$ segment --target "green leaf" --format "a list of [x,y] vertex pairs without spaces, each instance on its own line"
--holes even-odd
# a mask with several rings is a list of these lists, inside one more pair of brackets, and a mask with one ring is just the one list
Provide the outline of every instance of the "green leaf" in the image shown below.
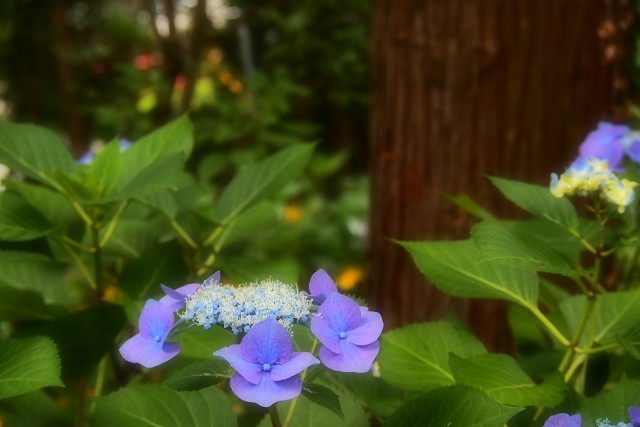
[[116,139],[107,144],[99,154],[97,155],[89,166],[90,174],[95,184],[96,196],[101,197],[108,193],[116,184],[121,168],[121,157],[119,141]]
[[564,397],[564,383],[560,374],[550,376],[546,382],[537,386],[520,367],[516,361],[508,355],[500,354],[483,354],[464,359],[452,354],[449,363],[457,383],[467,385],[481,389],[497,401],[506,405],[524,407],[532,405],[550,407],[558,405]]
[[627,423],[629,419],[627,411],[630,406],[637,406],[640,401],[640,384],[629,380],[624,376],[620,382],[612,388],[601,393],[588,402],[579,410],[583,417],[583,426],[595,425],[597,419],[603,419],[608,418],[612,423],[623,422]]
[[306,144],[301,144],[289,147],[254,165],[246,167],[240,171],[224,190],[217,204],[217,212],[222,221],[227,223],[245,209],[261,200],[274,194],[290,181],[300,174],[310,159],[314,145]]
[[375,416],[382,419],[386,418],[398,408],[406,399],[404,391],[390,385],[378,377],[374,377],[371,373],[362,374],[358,373],[328,372],[325,371],[322,379],[328,379],[338,390],[343,390],[353,397],[356,401],[368,411],[372,412]]
[[232,344],[236,344],[236,338],[230,331],[219,326],[215,326],[206,332],[201,326],[197,326],[176,336],[175,341],[181,344],[181,355],[198,359],[211,360],[213,352]]
[[61,139],[51,131],[34,125],[5,122],[0,122],[0,162],[29,177],[54,186],[53,171],[58,170],[68,170],[76,166],[70,152]]
[[39,390],[8,398],[0,401],[0,414],[6,426],[21,427],[65,427],[73,424],[73,419],[66,413],[60,409],[54,400],[43,391]]
[[522,410],[519,408],[515,408],[498,403],[489,396],[481,391],[464,385],[454,385],[454,386],[433,390],[410,401],[398,409],[392,416],[388,418],[385,424],[390,426],[399,427],[407,426],[436,427],[503,427],[510,418]]
[[97,400],[97,408],[95,416],[95,426],[100,427],[211,427],[232,427],[238,425],[228,397],[220,390],[214,387],[210,387],[195,391],[175,391],[158,385],[149,385],[125,388]]
[[[557,250],[558,246],[547,239],[542,238],[534,232],[540,229],[528,230],[532,223],[485,221],[474,226],[472,232],[473,241],[477,244],[485,260],[499,263],[528,270],[547,272],[572,276],[580,274],[579,264],[577,262],[571,263],[564,253]],[[578,253],[576,249],[574,254],[576,259]],[[564,244],[565,240],[558,243]]]
[[494,298],[507,300],[526,306],[535,306],[538,298],[538,278],[534,272],[508,266],[484,260],[472,241],[457,241],[453,242],[401,242],[402,246],[410,253],[414,261],[422,273],[436,286],[443,291],[454,296],[474,298]]
[[164,381],[164,385],[172,389],[179,391],[186,391],[195,390],[211,386],[225,379],[230,378],[233,372],[228,363],[221,359],[214,358],[213,360],[202,361],[191,363],[184,368],[176,372]]
[[34,207],[28,203],[21,197],[8,192],[0,192],[0,239],[4,240],[17,241],[29,240],[44,236],[54,231],[55,227]]
[[42,186],[36,185],[21,181],[8,181],[6,184],[7,188],[23,197],[26,202],[36,209],[48,220],[50,224],[55,224],[59,227],[66,226],[76,220],[78,220],[78,216],[67,199],[59,193],[50,190]]
[[385,333],[381,339],[381,349],[378,360],[382,377],[388,383],[403,389],[425,391],[455,383],[455,379],[449,367],[449,352],[464,357],[469,357],[487,352],[482,344],[467,331],[449,322],[442,322],[414,324]]
[[64,380],[86,374],[94,368],[102,357],[113,348],[116,336],[120,333],[125,324],[125,317],[122,307],[108,304],[93,307],[56,319],[44,325],[30,328],[24,328],[19,332],[23,335],[46,335],[52,338],[57,344],[62,364],[62,375]]
[[323,407],[328,409],[332,412],[337,415],[344,421],[344,416],[340,404],[339,396],[331,389],[318,384],[308,384],[303,386],[302,395],[304,396],[312,402]]
[[121,160],[122,164],[119,183],[122,188],[129,183],[132,179],[150,166],[157,162],[161,157],[168,156],[172,157],[177,154],[184,160],[188,158],[193,148],[193,128],[188,116],[185,115],[145,136],[131,145],[128,149],[121,154]]
[[139,170],[137,174],[131,177],[126,180],[122,179],[112,193],[107,197],[102,198],[101,201],[113,201],[127,198],[140,197],[157,192],[165,190],[175,185],[182,171],[185,158],[183,153],[171,153],[158,158],[156,161]]
[[481,220],[492,220],[496,218],[488,211],[480,205],[477,201],[466,195],[458,195],[449,197],[451,201],[464,210],[477,218]]
[[35,337],[23,339],[11,339],[0,344],[0,400],[9,397],[33,391],[48,386],[64,386],[60,379],[60,365],[55,344],[49,339],[45,337]]
[[30,252],[10,251],[0,251],[0,285],[4,285],[21,290],[30,290],[35,291],[41,294],[45,303],[66,305],[68,302],[68,290],[63,278],[64,271],[61,267],[46,256]]
[[[277,409],[281,422],[285,420],[294,401],[295,405],[290,421],[287,425],[289,427],[336,427],[340,426],[351,427],[367,427],[370,425],[367,417],[362,407],[347,394],[336,391],[344,418],[342,418],[332,411],[323,406],[316,404],[303,395],[299,396],[297,399],[278,403]],[[267,427],[272,425],[269,416],[265,416],[258,427]]]
[[45,304],[41,293],[33,291],[21,290],[10,287],[0,286],[0,318],[4,321],[46,320],[51,320],[65,314],[66,310],[62,306]]
[[[638,307],[640,303],[640,290],[610,293],[597,296],[591,315],[592,322],[587,329],[594,342],[604,345],[618,342],[618,337],[626,335],[634,330],[640,322],[640,311]],[[560,309],[572,333],[578,328],[580,320],[585,309],[587,301],[585,296],[579,295],[566,300],[560,305]],[[583,334],[580,344],[585,346],[589,341],[587,334]]]
[[526,211],[538,217],[544,218],[550,221],[571,229],[577,228],[579,222],[577,213],[572,203],[566,198],[557,198],[552,195],[548,187],[544,187],[495,177],[490,177],[491,181],[502,193],[505,197]]

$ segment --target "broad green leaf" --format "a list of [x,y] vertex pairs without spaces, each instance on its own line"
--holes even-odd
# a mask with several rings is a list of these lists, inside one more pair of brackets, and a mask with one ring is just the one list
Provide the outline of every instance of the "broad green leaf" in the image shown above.
[[455,383],[455,378],[449,367],[449,352],[465,358],[487,352],[482,344],[467,331],[449,322],[442,322],[414,324],[382,334],[381,349],[378,359],[380,370],[383,380],[397,387],[408,390],[426,391]]
[[30,290],[38,292],[41,294],[45,303],[66,305],[68,302],[68,290],[63,278],[64,271],[60,266],[47,257],[43,255],[30,252],[8,251],[0,251],[0,285],[4,285],[21,290]]
[[201,326],[195,326],[189,330],[176,336],[175,341],[181,344],[181,355],[198,359],[211,360],[214,356],[211,354],[221,348],[226,347],[232,344],[236,344],[236,338],[230,331],[219,326],[215,326],[206,332]]
[[520,409],[498,403],[488,395],[477,389],[462,385],[455,385],[449,387],[436,389],[415,398],[401,407],[387,419],[385,425],[401,427],[407,426],[436,427],[503,427],[510,418],[522,410]]
[[111,194],[101,200],[106,201],[113,201],[121,199],[137,197],[142,197],[146,195],[165,190],[174,186],[182,172],[185,158],[183,153],[172,153],[161,156],[152,163],[139,170],[137,174],[125,180],[121,180]]
[[[281,402],[276,405],[281,422],[287,419],[291,406],[295,404],[287,427],[336,427],[340,426],[351,427],[367,427],[370,425],[367,417],[362,407],[347,394],[336,391],[339,398],[339,402],[344,418],[339,417],[336,413],[318,404],[313,402],[303,395],[294,400]],[[272,426],[269,416],[266,416],[257,427],[267,427]]]
[[328,380],[339,390],[343,390],[355,399],[363,407],[377,416],[382,419],[386,418],[407,400],[404,391],[390,385],[380,378],[375,376],[371,373],[363,374],[359,373],[325,372],[321,379]]
[[34,239],[48,234],[55,230],[55,226],[48,221],[35,207],[28,203],[21,197],[8,192],[0,192],[0,240],[21,241]]
[[566,227],[575,229],[578,225],[579,221],[575,208],[567,198],[557,198],[552,195],[548,187],[543,187],[526,183],[499,178],[491,177],[491,181],[502,193],[507,198],[521,208],[535,216],[543,218]]
[[274,194],[290,181],[295,178],[301,173],[311,157],[313,145],[307,144],[301,144],[289,147],[254,165],[248,166],[241,170],[225,189],[217,203],[217,212],[219,217],[223,222],[227,223],[245,209],[261,200]]
[[89,166],[90,175],[95,183],[96,191],[99,198],[107,194],[115,185],[118,179],[119,174],[121,170],[121,157],[119,141],[114,140],[107,144],[104,148],[95,158]]
[[21,195],[24,199],[28,203],[36,209],[48,220],[50,224],[54,224],[57,226],[65,226],[80,219],[67,199],[59,193],[48,189],[45,187],[22,181],[8,181],[6,185],[8,189]]
[[231,407],[231,403],[228,397],[220,390],[214,387],[208,387],[204,389],[195,391],[176,391],[157,385],[149,385],[125,388],[97,400],[97,408],[95,416],[95,427],[102,427],[214,427],[233,427],[237,425],[236,419]]
[[0,400],[0,414],[5,426],[26,427],[65,427],[73,424],[73,420],[70,414],[60,410],[59,406],[54,399],[41,390],[18,395],[7,399]]
[[[573,276],[580,274],[579,265],[577,259],[578,251],[572,254],[575,261],[571,262],[558,248],[567,241],[553,243],[536,235],[539,229],[528,230],[527,227],[532,223],[485,221],[474,226],[472,232],[473,241],[477,244],[485,260],[528,270],[554,273]],[[576,242],[575,247],[579,249]]]
[[[580,340],[581,345],[586,345],[591,339],[598,344],[604,345],[618,342],[618,337],[626,335],[634,330],[640,322],[640,312],[638,308],[640,304],[640,290],[610,293],[597,296],[591,315],[592,322]],[[560,309],[572,333],[577,329],[587,302],[586,297],[580,295],[566,300],[560,305]]]
[[48,386],[64,386],[60,378],[60,364],[55,345],[51,340],[45,337],[34,337],[22,339],[13,339],[0,343],[0,400],[9,397],[33,391]]
[[30,328],[24,328],[19,332],[23,335],[47,335],[56,342],[62,363],[62,376],[65,380],[86,374],[95,368],[100,359],[109,351],[113,349],[116,336],[120,333],[125,324],[125,316],[121,306],[107,304],[89,308],[54,320],[43,325]]
[[70,152],[61,139],[51,131],[34,125],[5,122],[0,122],[0,162],[29,177],[54,186],[53,171],[58,170],[66,170],[76,167]]
[[65,308],[61,306],[45,304],[41,293],[33,291],[16,289],[8,286],[0,286],[0,318],[4,321],[51,320],[66,314]]
[[164,385],[172,389],[179,391],[186,391],[195,390],[211,386],[223,380],[231,377],[233,371],[227,362],[219,358],[214,358],[210,360],[191,363],[184,368],[176,372],[163,382]]
[[457,384],[467,385],[481,389],[497,401],[506,405],[523,407],[530,406],[536,406],[553,407],[560,403],[564,396],[564,383],[560,374],[550,376],[547,381],[539,385],[535,384],[512,357],[502,354],[483,354],[464,359],[452,354],[449,363]]
[[[163,232],[168,231],[168,225],[161,218],[157,218],[149,219],[120,219],[112,235],[104,249],[104,253],[120,256],[125,256],[129,258],[136,258],[150,250],[157,245]],[[103,228],[101,235],[102,239],[107,228]]]
[[492,220],[496,218],[475,200],[470,197],[466,195],[458,195],[449,197],[451,201],[464,210],[477,218],[481,220]]
[[312,402],[329,410],[344,420],[344,416],[340,404],[339,396],[334,391],[327,387],[317,384],[311,383],[313,384],[307,384],[303,386],[302,395],[304,396]]
[[614,425],[619,422],[628,423],[629,419],[627,411],[630,406],[637,406],[640,401],[640,383],[628,380],[625,376],[612,388],[601,393],[591,400],[586,402],[579,412],[583,415],[583,425],[586,426],[596,425],[596,420],[608,418]]
[[503,299],[527,306],[536,306],[538,295],[538,278],[534,272],[483,260],[482,256],[472,241],[455,241],[451,242],[401,242],[402,246],[410,253],[414,261],[422,273],[436,286],[443,291],[454,296],[476,298],[492,298]]
[[193,127],[188,117],[185,115],[145,136],[131,145],[128,149],[121,154],[121,160],[122,164],[119,182],[120,187],[127,185],[132,179],[150,166],[157,162],[162,157],[178,154],[184,161],[188,158],[193,148]]

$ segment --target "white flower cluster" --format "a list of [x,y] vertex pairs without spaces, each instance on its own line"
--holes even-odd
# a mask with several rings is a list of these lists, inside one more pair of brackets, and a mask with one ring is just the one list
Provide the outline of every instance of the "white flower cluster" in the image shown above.
[[274,318],[289,330],[293,323],[306,323],[311,316],[312,301],[293,285],[288,285],[276,280],[269,280],[258,283],[250,283],[235,287],[230,285],[218,284],[204,284],[192,295],[186,299],[185,311],[179,315],[183,318],[203,327],[206,331],[216,324],[229,329],[235,334],[247,333],[253,325],[268,318]]

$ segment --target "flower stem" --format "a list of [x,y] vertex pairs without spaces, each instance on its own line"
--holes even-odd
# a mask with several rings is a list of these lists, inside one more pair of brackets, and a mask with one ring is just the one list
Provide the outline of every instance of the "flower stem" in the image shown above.
[[556,327],[540,310],[539,308],[533,305],[526,306],[538,320],[539,320],[552,336],[553,336],[564,346],[569,346],[571,343]]
[[273,427],[282,427],[282,424],[278,413],[276,404],[274,404],[269,407],[269,412],[272,424]]

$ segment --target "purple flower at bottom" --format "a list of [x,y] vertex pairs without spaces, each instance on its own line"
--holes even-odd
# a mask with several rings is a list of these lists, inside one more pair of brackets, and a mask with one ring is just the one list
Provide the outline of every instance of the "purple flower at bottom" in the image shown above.
[[631,424],[632,427],[640,427],[640,407],[635,406],[633,407],[629,407],[628,412]]
[[309,288],[310,293],[309,298],[311,298],[314,304],[319,305],[323,303],[330,294],[338,292],[338,289],[331,277],[323,269],[319,269],[310,277]]
[[220,280],[220,272],[218,271],[212,275],[201,284],[197,283],[188,284],[175,289],[175,290],[163,285],[160,286],[166,295],[160,299],[159,302],[170,308],[175,312],[186,306],[186,298],[192,295],[202,286],[218,284]]
[[572,416],[563,413],[550,416],[542,427],[581,427],[581,423],[582,419],[580,414],[576,414]]
[[369,370],[379,351],[380,346],[378,340],[383,328],[383,322],[379,313],[370,311],[362,308],[353,300],[336,292],[329,295],[325,301],[318,309],[319,315],[312,318],[311,323],[311,330],[316,337],[323,345],[319,352],[319,357],[323,364],[334,371],[363,373]]
[[133,363],[137,363],[145,367],[149,368],[157,366],[176,356],[180,350],[180,345],[177,343],[165,341],[170,331],[183,321],[174,322],[174,312],[168,307],[155,300],[150,299],[146,303],[140,315],[138,323],[140,332],[128,340],[120,347],[119,352],[126,361]]
[[236,371],[230,381],[230,386],[233,392],[241,399],[248,402],[252,402],[264,407],[268,407],[279,401],[289,400],[298,396],[302,390],[302,381],[298,374],[310,366],[320,363],[310,352],[293,352],[293,346],[291,337],[285,328],[276,319],[268,318],[252,327],[239,345],[232,345],[212,353],[226,360]]
[[606,122],[600,122],[597,129],[589,133],[580,147],[580,156],[587,159],[595,158],[608,161],[608,165],[611,170],[617,170],[624,156],[624,149],[622,139],[629,131],[628,127],[624,125],[617,125]]

